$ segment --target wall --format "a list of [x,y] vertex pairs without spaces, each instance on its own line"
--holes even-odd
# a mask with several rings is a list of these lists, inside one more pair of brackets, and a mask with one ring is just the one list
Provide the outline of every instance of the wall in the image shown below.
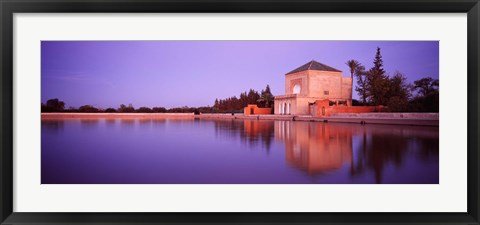
[[[309,93],[308,93],[310,97],[314,97],[334,99],[341,97],[342,77],[342,72],[320,71],[315,71],[311,70],[313,71],[309,71]],[[329,91],[328,95],[325,95],[325,91]]]
[[[383,107],[384,106],[329,106],[329,100],[317,100],[314,105],[310,107],[312,110],[311,115],[320,117],[322,116],[331,116],[332,114],[339,113],[365,113],[378,112],[382,111]],[[322,115],[322,111],[324,107],[325,113],[326,114]]]
[[[287,95],[283,96],[276,96],[274,102],[274,110],[275,114],[279,115],[280,114],[285,114],[283,111],[287,111],[287,114],[292,114],[295,112],[291,110],[294,110],[296,106],[296,96],[298,95]],[[287,105],[290,104],[288,111],[286,110],[285,105],[284,106],[285,102]]]
[[[310,113],[309,104],[314,102],[318,100],[317,98],[301,97],[297,97],[294,95],[290,96],[277,96],[275,97],[274,106],[274,111],[276,115],[280,115],[285,113],[284,112],[279,110],[281,109],[280,105],[287,103],[287,106],[290,102],[290,111],[286,113],[289,115],[308,115],[312,113]],[[328,99],[327,102],[328,104]]]
[[311,102],[311,98],[298,98],[297,97],[295,106],[292,111],[292,114],[297,115],[305,115],[309,114],[309,107],[308,109],[309,103],[309,99]]
[[293,88],[296,84],[300,84],[301,86],[301,92],[297,95],[301,96],[305,96],[308,94],[308,90],[307,85],[308,84],[307,79],[308,72],[306,71],[301,71],[296,73],[285,75],[285,95],[288,95],[293,94]]
[[[343,99],[349,99],[351,98],[352,90],[352,78],[348,77],[348,78],[343,77],[342,79],[341,90],[341,96],[339,96]],[[349,105],[351,105],[351,100],[349,100]]]
[[354,106],[350,107],[344,106],[331,106],[326,109],[326,113],[327,115],[331,115],[335,113],[368,113],[381,111],[381,108],[376,106]]
[[[248,106],[244,108],[244,115],[253,115],[268,114],[272,114],[272,109],[270,108],[260,108],[256,105],[250,104]],[[253,114],[251,113],[252,111],[253,108]]]

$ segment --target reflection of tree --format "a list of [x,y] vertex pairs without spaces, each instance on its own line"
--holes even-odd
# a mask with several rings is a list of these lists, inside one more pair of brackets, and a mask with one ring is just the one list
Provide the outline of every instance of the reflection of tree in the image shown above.
[[81,119],[80,122],[82,128],[87,129],[94,129],[98,127],[99,120],[97,119]]
[[167,122],[166,121],[168,120],[164,119],[152,119],[152,124],[151,124],[153,128],[157,129],[160,128],[165,128]]
[[233,120],[213,120],[215,121],[210,121],[214,123],[215,132],[216,136],[223,136],[227,138],[234,139],[238,139],[239,136],[242,131],[243,133],[243,126],[241,127],[240,125],[241,121]]
[[146,118],[140,118],[139,120],[138,118],[138,123],[140,128],[143,129],[145,129],[151,127],[152,123],[152,119]]
[[56,133],[64,129],[64,120],[52,120],[42,119],[41,124],[42,127],[40,128],[55,132]]
[[402,164],[405,154],[408,150],[408,140],[403,137],[394,135],[371,134],[370,139],[362,150],[366,154],[362,156],[366,159],[365,160],[366,167],[371,169],[374,171],[375,179],[376,183],[382,183],[382,174],[385,167],[389,162],[391,162],[398,166]]
[[106,120],[105,118],[105,121],[106,127],[113,128],[116,126],[116,119],[107,118]]
[[438,159],[438,132],[431,132],[432,128],[408,127],[370,126],[364,127],[360,133],[360,142],[357,146],[356,150],[357,156],[355,162],[353,162],[350,171],[352,176],[356,176],[362,174],[368,170],[372,170],[374,174],[376,183],[383,183],[383,173],[387,164],[392,164],[399,168],[404,164],[408,154],[412,154],[425,161],[435,157]]
[[249,146],[256,146],[260,144],[264,146],[268,153],[269,149],[270,150],[274,135],[274,125],[273,121],[246,120],[243,121],[239,120],[215,120],[214,123],[215,131],[217,136],[221,135],[231,139],[239,139],[244,143],[248,143]]
[[438,157],[439,151],[439,144],[438,137],[434,138],[414,138],[413,142],[418,146],[418,151],[417,156],[422,160],[428,160],[432,158],[433,157]]
[[136,121],[135,119],[127,118],[122,118],[120,121],[120,126],[123,128],[131,128],[135,126],[135,121]]

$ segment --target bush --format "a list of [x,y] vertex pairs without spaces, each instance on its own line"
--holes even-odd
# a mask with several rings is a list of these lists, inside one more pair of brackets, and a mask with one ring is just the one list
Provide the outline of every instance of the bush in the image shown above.
[[79,112],[96,112],[100,111],[96,108],[90,105],[85,105],[83,106],[82,106],[79,108]]
[[148,107],[141,107],[135,111],[138,111],[136,112],[145,113],[151,113],[153,112],[152,109],[151,109]]
[[167,111],[167,109],[163,107],[153,107],[152,110],[153,112],[158,113],[166,113]]
[[401,98],[397,96],[395,96],[390,98],[387,104],[388,110],[392,112],[404,112],[408,111],[409,104],[407,99]]
[[117,112],[117,110],[113,108],[108,108],[104,111],[106,112],[111,113]]

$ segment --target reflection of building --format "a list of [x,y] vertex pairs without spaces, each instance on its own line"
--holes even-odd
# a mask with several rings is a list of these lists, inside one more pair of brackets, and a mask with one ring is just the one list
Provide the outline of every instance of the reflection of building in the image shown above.
[[244,125],[244,130],[245,134],[249,137],[258,137],[271,136],[271,135],[273,131],[273,125],[271,121],[253,120],[245,120],[243,121]]
[[287,121],[276,121],[275,126],[275,138],[284,142],[286,151],[286,160],[290,163],[311,173],[315,173],[338,169],[345,163],[350,163],[352,160],[352,130],[347,127],[342,126],[338,126],[322,123],[303,123]]
[[351,105],[351,91],[352,79],[342,77],[342,72],[339,70],[312,60],[312,61],[290,72],[285,75],[285,95],[275,97],[275,114],[293,114],[295,115],[310,114],[309,109],[309,104],[313,104],[318,100],[323,100],[327,99],[333,102],[337,105],[340,104]]

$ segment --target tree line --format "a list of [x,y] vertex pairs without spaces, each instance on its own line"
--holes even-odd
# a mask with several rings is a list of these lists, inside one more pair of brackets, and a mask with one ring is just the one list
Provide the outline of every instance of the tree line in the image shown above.
[[243,108],[250,104],[255,104],[259,107],[269,108],[273,107],[274,97],[271,92],[269,85],[267,85],[265,89],[261,90],[261,92],[256,91],[251,89],[247,92],[240,93],[239,97],[234,96],[224,99],[216,99],[213,107],[221,112],[230,112],[243,111]]
[[439,112],[439,80],[429,77],[425,77],[415,81],[411,84],[407,82],[406,76],[397,70],[392,76],[388,76],[384,68],[380,49],[378,46],[373,63],[373,67],[368,70],[358,61],[353,59],[346,62],[346,64],[350,69],[352,81],[352,93],[354,76],[356,79],[356,85],[355,90],[361,99],[352,101],[352,105],[380,105],[387,106],[389,111],[396,112]]
[[41,108],[42,112],[67,112],[75,113],[73,112],[90,113],[100,113],[104,112],[109,113],[215,113],[213,107],[189,107],[187,106],[170,108],[168,109],[164,107],[151,107],[153,108],[143,106],[138,108],[136,108],[131,104],[126,105],[122,104],[117,108],[98,108],[91,105],[84,105],[77,108],[73,107],[65,108],[65,103],[59,99],[55,98],[56,99],[49,99],[46,103],[42,103]]
[[84,105],[77,108],[73,107],[65,108],[66,104],[57,98],[48,100],[44,103],[41,104],[41,112],[71,112],[94,113],[104,112],[111,113],[173,113],[220,113],[243,112],[243,108],[247,106],[247,104],[256,104],[260,107],[273,107],[273,96],[271,93],[269,85],[267,85],[266,89],[261,91],[260,94],[256,91],[252,89],[248,92],[241,93],[239,99],[235,96],[224,99],[215,99],[214,106],[192,107],[185,106],[181,107],[168,108],[162,107],[152,107],[152,108],[143,106],[138,108],[136,108],[131,104],[126,105],[122,104],[117,108],[98,108],[92,105]]

